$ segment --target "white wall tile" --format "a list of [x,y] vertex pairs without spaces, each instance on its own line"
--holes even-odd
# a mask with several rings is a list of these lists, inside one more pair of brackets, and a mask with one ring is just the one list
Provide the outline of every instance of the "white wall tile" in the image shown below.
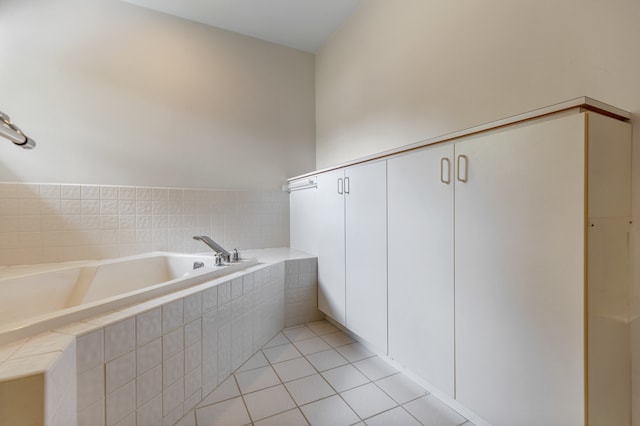
[[[101,186],[100,189],[100,198],[103,200],[117,200],[118,198],[118,187],[114,186]],[[42,187],[41,190],[42,192]]]
[[166,334],[162,338],[162,346],[163,360],[166,360],[180,353],[184,350],[184,327],[180,327]]
[[163,415],[162,414],[162,394],[159,394],[150,401],[138,408],[137,413],[137,426],[156,426],[162,422]]
[[64,199],[75,199],[79,200],[81,197],[81,186],[79,185],[64,184],[62,185],[61,186],[61,198]]
[[100,215],[100,201],[96,199],[81,199],[81,213],[84,215]]
[[202,345],[200,341],[190,346],[185,349],[185,372],[188,373],[200,367],[202,363]]
[[18,198],[18,184],[14,183],[0,183],[0,199]]
[[136,204],[134,200],[126,200],[120,199],[118,205],[118,214],[122,216],[127,215],[135,215],[136,211]]
[[78,410],[82,410],[88,407],[98,401],[102,401],[105,396],[104,366],[101,364],[77,375],[77,390],[78,398],[77,402],[78,406]]
[[163,388],[166,389],[177,381],[182,379],[185,373],[184,366],[184,352],[180,352],[179,354],[170,359],[164,360],[163,365]]
[[78,373],[81,373],[102,364],[104,361],[104,338],[103,329],[96,330],[98,331],[77,337],[76,341],[77,361],[77,369]]
[[110,361],[128,352],[132,351],[135,347],[135,318],[131,318],[109,326],[104,329],[105,347],[105,361]]
[[162,334],[162,317],[161,308],[159,307],[138,315],[136,316],[136,334],[137,346],[141,346],[161,336]]
[[83,409],[78,411],[78,426],[103,426],[105,423],[105,404],[104,399],[100,399],[100,400]]
[[173,302],[166,304],[162,306],[162,326],[163,334],[167,333],[183,325],[183,301],[184,300],[180,299]]
[[200,315],[198,318],[185,326],[184,329],[184,337],[185,347],[191,346],[197,342],[201,341],[202,337],[202,320]]
[[[198,367],[185,375],[185,396],[190,396],[197,392],[201,389],[202,383],[202,367]],[[193,408],[192,406],[188,408]]]
[[[173,411],[181,406],[184,400],[184,379],[182,378],[176,382],[172,385],[163,391],[163,415],[167,416]],[[182,412],[178,418],[178,421],[182,416]]]
[[136,367],[135,363],[136,359],[135,352],[133,351],[111,361],[106,364],[106,390],[107,394],[111,393],[132,380],[136,377]]
[[135,411],[136,405],[136,394],[135,381],[128,382],[129,383],[112,393],[107,395],[106,400],[106,422],[107,426],[112,426],[123,420],[129,415]]
[[136,402],[138,407],[143,406],[162,393],[162,366],[158,365],[144,374],[139,375],[136,379],[136,396],[137,394]]
[[200,317],[202,313],[202,296],[201,292],[199,292],[184,298],[184,322],[188,323]]
[[202,311],[207,312],[213,309],[217,308],[218,298],[218,286],[216,286],[206,290],[202,292]]
[[163,418],[162,422],[162,426],[175,426],[179,422],[183,415],[184,411],[182,401],[175,409]]
[[100,187],[96,185],[82,185],[81,188],[81,199],[86,200],[99,200],[100,198]]
[[152,200],[152,188],[141,187],[137,187],[136,190],[136,200],[144,200],[148,201]]
[[139,375],[162,363],[162,339],[159,338],[136,349],[136,354],[137,374]]
[[77,377],[76,362],[76,347],[75,340],[72,340],[62,352],[60,353],[52,367],[46,372],[45,389],[45,416],[51,424],[75,424],[77,421],[77,381],[73,379]]

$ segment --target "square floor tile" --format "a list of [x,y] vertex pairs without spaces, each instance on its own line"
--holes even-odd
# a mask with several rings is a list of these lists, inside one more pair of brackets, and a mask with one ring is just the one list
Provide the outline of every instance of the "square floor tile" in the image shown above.
[[342,397],[357,414],[362,418],[367,418],[397,406],[397,403],[394,401],[373,383],[370,383],[341,393]]
[[427,395],[404,405],[405,409],[423,424],[431,424],[445,426],[457,426],[464,423],[466,419],[454,410],[433,396]]
[[282,332],[290,341],[295,342],[297,341],[311,338],[316,337],[316,334],[310,329],[303,325],[301,326],[292,327],[288,328],[285,328]]
[[299,426],[308,425],[308,423],[305,419],[301,411],[297,408],[271,417],[255,422],[255,426]]
[[336,391],[341,392],[364,384],[370,381],[352,365],[346,365],[340,367],[322,372],[322,375]]
[[400,373],[379,380],[375,383],[395,400],[398,404],[402,404],[418,398],[427,394],[427,391],[404,375]]
[[327,321],[320,321],[307,324],[308,328],[309,328],[317,334],[322,335],[333,333],[339,331],[337,327]]
[[334,348],[345,345],[350,344],[355,342],[355,340],[345,334],[341,332],[336,332],[321,336],[322,339]]
[[200,404],[198,404],[198,407],[209,405],[226,400],[236,397],[240,396],[240,392],[236,382],[234,375],[230,376],[218,386],[208,395],[206,396]]
[[255,421],[295,408],[295,404],[283,385],[279,385],[252,393],[243,396],[251,417]]
[[369,350],[363,345],[357,342],[341,346],[335,349],[350,362],[354,362],[371,357],[376,355]]
[[233,399],[196,409],[196,417],[198,425],[214,425],[237,426],[243,426],[251,423],[251,421],[241,396]]
[[284,384],[293,398],[298,405],[303,405],[335,394],[335,392],[323,378],[318,374],[306,377]]
[[307,376],[315,374],[317,372],[310,363],[304,358],[300,357],[280,363],[273,364],[272,366],[282,381],[285,382],[298,379]]
[[397,370],[382,359],[376,356],[358,361],[353,363],[354,366],[364,374],[371,380],[374,381],[397,373]]
[[330,397],[301,407],[302,411],[312,426],[342,426],[351,425],[359,421],[358,417],[339,396],[335,395]]
[[367,426],[387,426],[391,425],[396,426],[421,426],[421,423],[417,421],[417,420],[401,407],[397,407],[393,409],[382,413],[368,419],[366,421]]
[[281,333],[278,333],[268,342],[264,345],[262,349],[273,347],[290,343],[290,342],[286,337],[286,336]]
[[293,344],[289,343],[289,344],[282,345],[269,348],[263,349],[263,353],[264,353],[269,362],[274,363],[281,362],[303,356],[295,347]]
[[331,349],[332,347],[319,337],[313,337],[313,338],[297,341],[293,343],[296,347],[302,354],[307,355]]
[[348,361],[343,357],[336,351],[333,349],[329,350],[312,354],[306,357],[313,366],[320,371],[322,371],[337,367],[348,364]]
[[238,385],[242,394],[253,392],[269,387],[277,385],[281,383],[278,377],[270,366],[267,366],[243,372],[237,373],[235,375]]
[[248,360],[237,369],[235,373],[246,371],[257,368],[267,366],[269,363],[262,352],[260,350],[255,354]]

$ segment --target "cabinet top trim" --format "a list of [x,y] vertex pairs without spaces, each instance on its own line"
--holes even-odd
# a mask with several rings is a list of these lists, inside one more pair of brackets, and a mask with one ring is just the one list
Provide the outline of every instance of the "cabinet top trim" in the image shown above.
[[410,144],[389,150],[377,153],[347,162],[293,177],[288,179],[289,182],[317,174],[387,157],[407,151],[418,149],[430,145],[448,141],[517,123],[576,108],[581,108],[592,111],[624,121],[628,121],[631,117],[631,113],[589,97],[584,96],[578,98],[552,105],[484,124]]

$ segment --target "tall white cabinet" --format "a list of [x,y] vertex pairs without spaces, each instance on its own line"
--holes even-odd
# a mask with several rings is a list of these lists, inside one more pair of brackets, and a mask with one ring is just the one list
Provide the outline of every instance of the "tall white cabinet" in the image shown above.
[[324,173],[318,175],[316,200],[317,212],[319,304],[320,310],[383,352],[387,351],[387,319],[386,206],[386,161],[361,165]]
[[454,206],[453,145],[449,144],[406,154],[388,160],[388,266],[389,356],[434,386],[454,397]]
[[387,231],[386,161],[380,161],[347,168],[345,172],[346,185],[345,189],[346,257],[346,327],[384,353],[387,352]]
[[[318,269],[318,308],[340,324],[345,326],[346,307],[345,266],[345,214],[344,191],[344,170],[340,170],[319,174],[317,184],[317,201]],[[308,226],[317,226],[312,223]]]
[[456,400],[495,425],[582,425],[585,420],[585,308],[586,154],[585,113],[473,138],[455,144],[456,164],[455,212]]
[[[343,251],[344,325],[383,351],[388,331],[388,356],[431,387],[452,404],[465,407],[478,421],[498,425],[630,425],[629,265],[628,250],[631,210],[631,128],[627,113],[583,97],[584,103],[571,102],[432,141],[434,145],[414,146],[369,162],[318,175],[350,177],[350,193],[366,183],[371,186],[351,199],[346,194],[343,208]],[[324,254],[319,244],[319,265],[332,259]],[[319,227],[319,242],[330,233]],[[328,305],[322,309],[336,320]]]

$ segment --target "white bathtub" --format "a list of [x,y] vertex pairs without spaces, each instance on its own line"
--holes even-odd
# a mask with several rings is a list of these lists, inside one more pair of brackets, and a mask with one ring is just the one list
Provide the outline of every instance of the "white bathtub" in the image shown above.
[[[213,255],[194,255],[156,252],[147,254],[102,261],[81,262],[23,267],[12,267],[0,269],[0,345],[9,342],[129,305],[145,301],[235,272],[257,264],[256,259],[245,259],[240,262],[220,267],[214,266]],[[203,262],[205,267],[194,269],[194,262]]]

